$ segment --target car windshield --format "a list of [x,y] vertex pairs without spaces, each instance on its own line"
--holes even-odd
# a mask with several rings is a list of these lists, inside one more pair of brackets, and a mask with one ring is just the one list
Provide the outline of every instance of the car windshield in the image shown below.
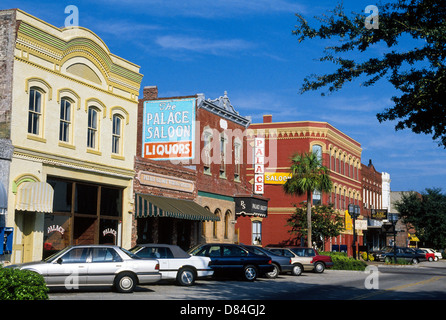
[[129,251],[125,249],[121,248],[120,249],[131,258],[134,259],[141,259],[140,257]]

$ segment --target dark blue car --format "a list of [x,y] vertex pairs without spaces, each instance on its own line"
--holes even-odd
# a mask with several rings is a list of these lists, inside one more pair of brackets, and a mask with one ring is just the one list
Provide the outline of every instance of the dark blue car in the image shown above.
[[[271,258],[274,270],[270,272],[265,274],[269,278],[275,278],[281,273],[293,273],[293,266],[291,262],[291,258],[276,254],[264,248],[252,245],[242,245],[246,248],[256,254],[261,255],[268,256]],[[300,275],[301,273],[294,275]]]
[[241,275],[245,280],[254,281],[259,276],[273,271],[274,269],[271,258],[268,256],[256,254],[239,245],[233,244],[228,244],[213,243],[209,244],[202,244],[188,251],[190,255],[211,257],[210,265],[214,271],[214,276],[223,275]]

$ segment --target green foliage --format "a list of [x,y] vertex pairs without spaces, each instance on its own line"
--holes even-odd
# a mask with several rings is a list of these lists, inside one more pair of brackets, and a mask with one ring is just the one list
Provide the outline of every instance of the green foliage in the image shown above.
[[[306,76],[300,93],[328,86],[328,92],[336,91],[355,78],[365,77],[362,86],[371,86],[384,77],[399,93],[391,98],[394,105],[377,114],[379,122],[398,120],[395,129],[399,130],[407,128],[416,133],[432,134],[433,140],[438,140],[438,144],[446,149],[446,112],[444,96],[446,89],[446,2],[442,0],[399,0],[378,6],[379,12],[379,29],[369,29],[364,26],[367,15],[357,13],[345,14],[342,5],[338,5],[330,14],[322,17],[316,17],[318,26],[311,26],[301,14],[297,14],[298,24],[293,32],[298,38],[299,43],[306,39],[318,38],[336,40],[331,42],[339,45],[327,47],[324,55],[319,61],[330,61],[339,67],[332,74]],[[376,45],[387,48],[384,53],[366,52],[368,48],[376,49]],[[400,41],[405,39],[411,48],[402,51]],[[353,58],[349,59],[348,52],[352,52]]]
[[287,180],[283,186],[285,193],[289,194],[300,195],[306,194],[307,198],[307,238],[308,246],[312,247],[312,228],[311,205],[311,194],[316,190],[323,192],[330,192],[332,187],[332,182],[329,175],[329,169],[322,165],[322,160],[319,159],[317,154],[313,153],[296,153],[291,159],[291,178]]
[[367,266],[367,265],[364,261],[360,260],[356,260],[351,257],[348,257],[347,253],[339,252],[320,252],[321,255],[324,255],[331,256],[334,266],[330,269],[337,270],[353,270],[364,271]]
[[435,248],[442,248],[446,247],[446,194],[442,194],[440,189],[436,188],[432,189],[427,188],[426,191],[421,194],[413,192],[402,194],[401,200],[396,202],[395,206],[404,222],[411,225],[415,228],[417,236],[420,240]]
[[[344,227],[343,219],[334,209],[332,205],[319,205],[311,207],[312,219],[312,238],[318,240],[323,239],[326,237],[336,237],[343,231]],[[307,235],[307,219],[306,204],[302,202],[300,207],[296,206],[296,212],[291,215],[286,224],[291,227],[290,233],[295,234],[299,237],[302,236]],[[321,246],[322,242],[317,245]]]
[[42,276],[34,272],[27,270],[22,270],[11,268],[6,268],[0,267],[0,300],[48,300],[48,290]]

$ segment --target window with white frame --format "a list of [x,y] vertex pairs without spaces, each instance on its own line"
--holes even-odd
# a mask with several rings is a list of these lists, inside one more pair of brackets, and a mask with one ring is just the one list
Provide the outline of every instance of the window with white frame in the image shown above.
[[253,221],[252,222],[252,244],[255,245],[261,245],[262,241],[262,222],[257,220]]
[[28,133],[39,135],[40,133],[40,129],[42,113],[42,93],[36,89],[32,88],[29,95],[28,128]]
[[116,115],[113,115],[112,123],[113,121],[112,128],[112,153],[116,154],[120,154],[121,152],[122,131],[122,120],[121,116],[115,114]]
[[98,139],[98,111],[93,107],[89,107],[88,110],[88,119],[87,140],[87,147],[93,149],[97,149]]
[[59,140],[64,142],[68,142],[70,141],[70,137],[71,115],[71,103],[69,100],[62,98],[60,104],[60,114],[59,135]]
[[240,143],[236,143],[238,142],[234,143],[234,180],[239,181],[240,181],[240,175],[241,157],[241,147]]

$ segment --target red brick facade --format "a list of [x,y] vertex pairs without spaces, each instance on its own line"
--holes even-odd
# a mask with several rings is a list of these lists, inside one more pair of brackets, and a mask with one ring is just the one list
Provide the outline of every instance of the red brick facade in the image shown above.
[[[297,152],[311,152],[316,145],[321,147],[323,164],[330,169],[331,178],[334,184],[332,192],[328,194],[322,194],[321,200],[323,204],[333,203],[336,209],[343,215],[349,203],[361,205],[361,147],[359,143],[327,123],[307,121],[274,123],[271,116],[264,116],[264,123],[251,124],[249,138],[252,139],[256,136],[265,134],[266,146],[265,172],[289,172],[290,164],[290,157]],[[300,204],[306,197],[291,196],[284,193],[282,184],[270,184],[266,183],[264,196],[270,199],[268,205],[268,217],[263,219],[254,219],[248,218],[238,219],[237,225],[240,229],[240,242],[251,243],[252,220],[262,220],[262,245],[275,244],[300,244],[300,240],[289,233],[290,228],[286,225],[286,221],[295,210],[294,204]],[[345,244],[351,251],[352,231],[346,231],[339,237],[327,240],[324,250],[330,250],[330,244]],[[249,180],[253,178],[253,171],[251,167],[247,171]]]

